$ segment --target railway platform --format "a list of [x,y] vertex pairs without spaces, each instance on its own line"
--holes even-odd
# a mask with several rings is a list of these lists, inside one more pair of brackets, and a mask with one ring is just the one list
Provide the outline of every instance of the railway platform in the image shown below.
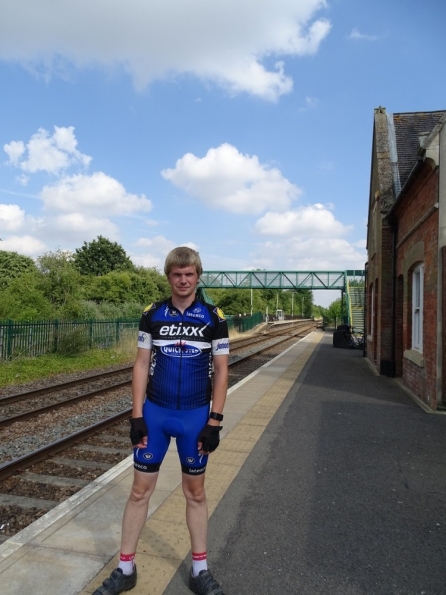
[[[206,478],[210,523],[208,555],[211,569],[227,595],[278,595],[283,593],[317,595],[445,595],[446,518],[443,499],[446,492],[446,416],[427,412],[392,379],[376,376],[358,350],[333,349],[331,334],[316,330],[229,391],[220,448],[210,457]],[[117,564],[122,514],[132,481],[132,457],[123,462],[0,546],[0,592],[4,595],[91,595]],[[138,582],[131,595],[186,595],[190,558],[179,465],[173,445],[165,460],[137,550]]]

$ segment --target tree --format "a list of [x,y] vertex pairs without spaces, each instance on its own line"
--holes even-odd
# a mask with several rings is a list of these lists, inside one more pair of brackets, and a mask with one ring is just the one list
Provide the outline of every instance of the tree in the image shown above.
[[328,307],[324,312],[324,317],[327,323],[335,325],[342,324],[345,316],[347,315],[345,301],[343,307],[343,312],[342,309],[342,301],[340,297],[338,299],[331,303]]
[[93,301],[98,304],[106,302],[114,304],[122,304],[128,302],[139,303],[141,307],[149,303],[167,298],[170,294],[170,288],[166,278],[154,269],[145,269],[141,267],[133,271],[113,271],[101,276],[91,277],[86,278],[85,291],[86,298]]
[[0,319],[5,320],[7,319],[19,321],[26,321],[47,319],[52,318],[52,307],[50,302],[42,293],[38,285],[39,281],[38,276],[35,272],[25,272],[19,277],[12,279],[6,290],[0,291]]
[[217,305],[228,315],[235,315],[249,313],[251,308],[250,301],[251,298],[249,289],[208,289],[206,290]]
[[134,266],[122,246],[115,242],[112,242],[102,236],[98,236],[98,238],[89,243],[85,242],[82,247],[75,250],[74,259],[74,263],[82,275],[93,275],[98,276],[105,275],[113,271],[129,271],[134,270]]
[[19,277],[27,272],[34,272],[37,270],[33,259],[27,256],[20,255],[16,252],[6,251],[0,250],[0,289],[4,289],[7,288],[11,281]]
[[48,252],[44,254],[37,259],[37,263],[40,274],[40,287],[44,296],[53,304],[57,307],[63,307],[67,310],[67,304],[72,304],[79,301],[82,297],[82,286],[80,274],[73,264],[72,254],[58,250],[54,252]]

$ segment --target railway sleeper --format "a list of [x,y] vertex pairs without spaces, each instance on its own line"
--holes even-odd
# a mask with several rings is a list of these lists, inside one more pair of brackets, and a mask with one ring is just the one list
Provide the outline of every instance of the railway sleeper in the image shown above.
[[41,474],[34,473],[26,471],[26,472],[20,475],[20,479],[23,480],[32,482],[58,486],[65,487],[79,487],[79,489],[91,483],[89,480],[85,480],[77,478],[71,478],[56,476]]
[[99,439],[108,442],[113,442],[117,444],[127,446],[131,449],[131,445],[129,436],[123,436],[108,434],[101,434],[99,435],[94,437],[95,440]]
[[14,494],[6,494],[0,493],[0,506],[10,506],[14,505],[23,509],[35,509],[48,511],[57,506],[60,502],[53,500],[48,500],[37,498],[16,495]]
[[118,454],[124,457],[129,456],[131,453],[130,448],[124,449],[124,450],[118,447],[98,446],[87,444],[80,444],[72,447],[74,451],[97,452],[95,453],[109,454]]
[[91,461],[72,459],[61,457],[53,457],[47,461],[59,465],[69,467],[89,469],[96,469],[103,470],[104,472],[110,469],[111,465],[106,463],[100,463]]

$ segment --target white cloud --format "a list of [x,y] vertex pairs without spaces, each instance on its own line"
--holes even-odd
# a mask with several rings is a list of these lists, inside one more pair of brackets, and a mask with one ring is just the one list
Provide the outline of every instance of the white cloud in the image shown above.
[[48,250],[47,244],[37,238],[27,235],[19,236],[15,235],[4,238],[0,245],[1,250],[16,252],[23,255],[35,257],[39,256]]
[[[26,214],[26,209],[16,204],[0,204],[0,228],[3,249],[10,245],[15,249],[20,242],[24,242],[21,252],[31,254],[48,244],[70,247],[86,240],[90,240],[99,235],[103,235],[113,240],[119,240],[120,234],[118,224],[113,221],[113,217],[146,213],[152,209],[152,202],[144,196],[129,193],[120,182],[102,172],[96,172],[91,175],[80,174],[66,175],[66,169],[73,165],[84,168],[92,159],[78,151],[73,127],[55,127],[51,136],[42,128],[26,144],[21,141],[13,141],[3,147],[9,157],[9,164],[31,173],[42,171],[55,175],[57,180],[50,185],[44,186],[38,195],[29,195],[10,192],[10,194],[24,198],[40,199],[45,213],[44,218]],[[26,233],[30,235],[20,237],[19,233]],[[26,178],[24,173],[20,178]]]
[[25,211],[17,205],[11,204],[0,204],[0,230],[5,231],[16,231],[23,227],[25,220]]
[[281,236],[288,236],[297,235],[300,237],[338,237],[346,234],[351,228],[336,220],[332,212],[325,206],[321,204],[316,204],[308,206],[300,207],[295,210],[282,213],[274,212],[268,212],[256,222],[255,229],[260,235]]
[[378,36],[374,35],[366,34],[361,33],[355,26],[351,32],[348,37],[348,39],[374,41],[378,39]]
[[187,246],[199,252],[198,246],[195,243],[191,242],[176,243],[160,235],[152,238],[139,238],[134,244],[140,252],[131,254],[131,259],[135,264],[149,268],[150,267],[154,267],[162,271],[164,270],[164,264],[167,254],[173,249],[178,246]]
[[0,204],[0,231],[5,232],[9,232],[30,231],[34,232],[42,227],[42,219],[27,215],[25,211],[18,205],[14,204]]
[[47,227],[50,234],[56,237],[60,237],[64,242],[72,240],[77,241],[88,241],[100,235],[101,235],[115,242],[119,237],[119,230],[116,224],[105,218],[94,217],[80,213],[70,213],[51,218],[47,220]]
[[152,209],[152,202],[143,195],[139,196],[127,192],[121,183],[102,172],[96,172],[91,175],[78,174],[61,178],[58,182],[51,186],[45,186],[40,193],[44,206],[48,211],[55,210],[66,212],[73,212],[80,211],[87,213],[107,214],[109,216],[124,214],[129,214],[141,211],[147,212]]
[[319,102],[318,98],[314,97],[307,96],[306,98],[305,96],[305,106],[300,108],[299,109],[300,112],[304,112],[308,110],[312,110],[317,108]]
[[246,92],[271,100],[291,91],[293,82],[284,72],[283,62],[278,61],[272,70],[268,70],[263,61],[272,56],[280,60],[287,56],[302,56],[315,54],[332,26],[326,18],[318,18],[318,13],[326,7],[326,0],[227,0],[223,3],[198,0],[167,0],[155,3],[144,0],[105,2],[90,2],[84,0],[68,3],[53,2],[53,0],[17,0],[2,7],[2,19],[0,23],[0,60],[19,62],[33,71],[48,77],[67,73],[71,67],[82,68],[99,66],[108,70],[123,69],[131,75],[138,87],[144,87],[155,79],[184,74],[215,82],[232,93]]
[[242,155],[236,148],[229,144],[224,144],[217,148],[209,149],[205,157],[199,158],[189,152],[178,160],[174,169],[166,169],[161,172],[162,176],[193,197],[198,198],[211,207],[217,208],[236,214],[251,213],[258,214],[268,208],[273,208],[277,210],[285,210],[301,192],[299,188],[284,178],[279,170],[260,164],[257,156]]
[[366,258],[365,250],[359,250],[346,240],[341,238],[310,237],[302,238],[296,236],[277,242],[269,241],[256,248],[250,255],[253,268],[263,268],[271,270],[331,271],[350,269],[363,269]]
[[[8,144],[4,144],[4,149],[9,157],[9,164],[18,167],[24,171],[30,173],[35,173],[39,171],[45,171],[51,174],[58,174],[74,164],[87,167],[91,161],[91,157],[83,154],[77,149],[77,142],[74,132],[74,127],[62,127],[54,126],[54,132],[51,136],[45,129],[41,128],[31,138],[25,146],[24,141],[12,141]],[[27,151],[27,158],[23,158]]]
[[25,144],[21,141],[11,141],[11,143],[4,145],[4,151],[8,154],[9,158],[9,163],[14,166],[18,166],[21,157],[25,151]]

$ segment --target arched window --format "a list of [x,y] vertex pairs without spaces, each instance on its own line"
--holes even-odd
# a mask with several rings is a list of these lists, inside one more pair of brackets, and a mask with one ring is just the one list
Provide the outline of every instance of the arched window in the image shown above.
[[420,264],[414,268],[412,278],[412,349],[422,353],[423,351],[423,303],[424,281],[424,265]]

